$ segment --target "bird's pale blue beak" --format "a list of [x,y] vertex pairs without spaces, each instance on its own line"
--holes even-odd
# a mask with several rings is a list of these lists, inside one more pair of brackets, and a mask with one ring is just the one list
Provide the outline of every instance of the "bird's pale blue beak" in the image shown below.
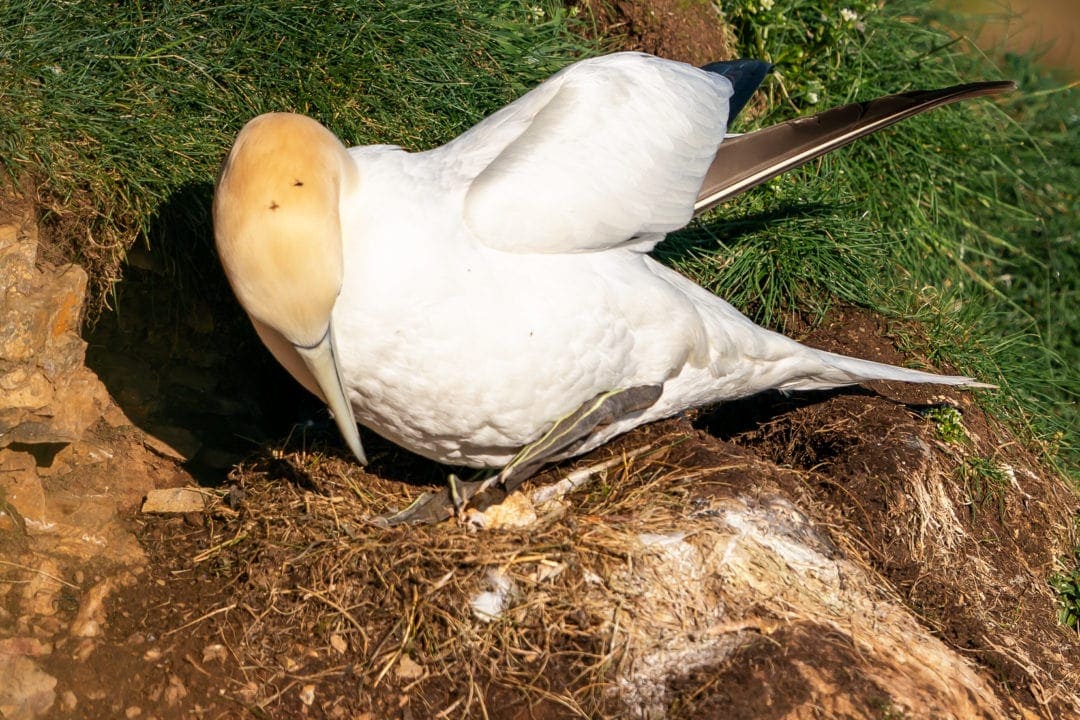
[[314,377],[333,415],[345,442],[361,464],[367,464],[367,459],[361,444],[357,425],[351,404],[345,392],[338,363],[336,359],[332,323],[320,342],[312,347],[295,346],[297,351]]

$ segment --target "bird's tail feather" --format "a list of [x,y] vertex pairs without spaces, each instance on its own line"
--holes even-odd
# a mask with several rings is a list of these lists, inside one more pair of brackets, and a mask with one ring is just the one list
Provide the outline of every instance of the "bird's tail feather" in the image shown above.
[[816,366],[813,372],[805,373],[782,386],[785,390],[813,390],[855,384],[872,380],[891,380],[915,383],[928,383],[979,388],[994,388],[998,386],[981,382],[969,377],[941,375],[836,354],[818,350],[812,350]]

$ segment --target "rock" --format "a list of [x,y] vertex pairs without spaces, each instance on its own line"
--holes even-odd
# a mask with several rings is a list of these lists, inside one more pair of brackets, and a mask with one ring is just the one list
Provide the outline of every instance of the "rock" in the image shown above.
[[0,716],[8,720],[33,720],[41,716],[49,710],[55,701],[56,678],[45,672],[30,658],[20,654],[9,654],[0,652],[0,678],[5,679],[0,684]]
[[167,706],[174,707],[189,694],[181,678],[175,674],[170,674],[168,684],[164,690],[163,697]]
[[81,663],[86,661],[94,652],[97,648],[98,642],[91,638],[83,638],[71,653],[71,658],[77,662]]
[[32,213],[24,212],[13,221],[0,225],[0,364],[0,449],[15,444],[69,443],[79,439],[87,428],[100,418],[107,404],[109,395],[94,373],[83,366],[87,344],[79,337],[87,280],[86,271],[75,265],[37,267],[37,232]]
[[45,642],[33,637],[12,637],[0,640],[0,656],[11,655],[19,655],[31,657],[37,657],[52,654],[53,647],[51,643]]
[[47,326],[49,317],[48,310],[39,303],[26,302],[26,296],[12,289],[7,291],[0,299],[0,361],[18,362],[30,359],[44,347],[45,337],[41,330]]
[[20,614],[24,616],[52,616],[57,611],[57,598],[63,586],[61,579],[61,570],[59,564],[55,559],[48,557],[34,557],[34,564],[28,580],[21,590]]
[[109,402],[109,396],[105,387],[93,372],[83,366],[68,377],[67,382],[58,386],[56,397],[52,407],[51,425],[56,433],[73,441],[81,438],[85,430],[99,420]]
[[45,406],[52,400],[53,394],[52,385],[42,372],[24,367],[19,367],[7,373],[0,375],[0,390],[3,394],[3,401],[6,407],[33,410],[37,410]]
[[224,662],[228,657],[228,653],[226,647],[220,643],[213,643],[203,648],[202,661],[204,664],[212,661],[217,661]]
[[84,594],[77,614],[70,627],[70,636],[78,638],[88,638],[100,636],[105,619],[104,601],[114,588],[116,582],[115,578],[106,578],[95,585]]
[[421,677],[425,674],[424,668],[413,660],[409,655],[403,654],[399,660],[395,672],[396,678],[407,681],[417,679]]
[[[4,405],[0,410],[0,449],[15,443],[30,444],[59,443],[64,444],[78,440],[89,427],[100,419],[109,401],[108,391],[94,373],[85,367],[78,367],[70,374],[61,376],[53,382],[51,399],[35,377],[42,377],[36,369],[27,373],[27,386],[22,387],[18,405],[9,405],[5,396],[2,401]],[[45,406],[24,407],[45,400]]]
[[8,504],[25,520],[31,520],[40,523],[45,521],[45,496],[41,481],[36,472],[36,460],[29,452],[0,451],[0,499]]
[[54,269],[52,279],[48,292],[50,299],[48,306],[50,310],[47,340],[51,344],[63,336],[78,335],[81,328],[82,314],[88,279],[86,272],[78,265],[71,264]]
[[142,513],[178,513],[201,512],[205,507],[205,500],[203,495],[200,491],[189,488],[169,488],[165,489],[156,489],[148,492],[141,509]]
[[35,273],[35,266],[37,261],[38,239],[37,227],[32,213],[27,210],[18,217],[12,218],[0,225],[0,287],[14,289],[24,293],[29,292]]
[[127,427],[133,425],[133,423],[119,406],[114,403],[110,403],[103,414],[103,418],[110,428],[116,428]]

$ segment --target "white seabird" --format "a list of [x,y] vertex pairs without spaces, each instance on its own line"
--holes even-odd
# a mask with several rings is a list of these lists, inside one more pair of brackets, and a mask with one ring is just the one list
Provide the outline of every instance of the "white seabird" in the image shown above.
[[769,66],[752,60],[713,64],[703,69],[638,53],[619,53],[574,63],[444,146],[416,154],[387,145],[348,148],[314,119],[282,112],[258,116],[241,130],[221,170],[213,205],[217,247],[228,279],[266,346],[300,383],[327,402],[350,449],[365,463],[356,422],[416,453],[446,464],[496,468],[512,465],[524,474],[549,461],[585,452],[636,426],[692,408],[751,395],[769,389],[812,390],[881,379],[984,387],[968,377],[942,376],[818,351],[756,325],[727,303],[647,255],[667,233],[685,226],[693,215],[775,175],[908,116],[955,100],[1010,89],[1011,82],[983,83],[899,95],[844,107],[725,140],[729,111],[744,103]]

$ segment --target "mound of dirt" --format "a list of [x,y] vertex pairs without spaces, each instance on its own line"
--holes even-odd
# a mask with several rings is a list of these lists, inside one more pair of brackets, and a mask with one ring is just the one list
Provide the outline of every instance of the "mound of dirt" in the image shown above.
[[700,66],[714,61],[731,59],[731,29],[724,23],[716,5],[710,2],[679,0],[648,0],[644,2],[628,0],[581,0],[576,4],[593,19],[598,36],[621,49],[642,51]]

